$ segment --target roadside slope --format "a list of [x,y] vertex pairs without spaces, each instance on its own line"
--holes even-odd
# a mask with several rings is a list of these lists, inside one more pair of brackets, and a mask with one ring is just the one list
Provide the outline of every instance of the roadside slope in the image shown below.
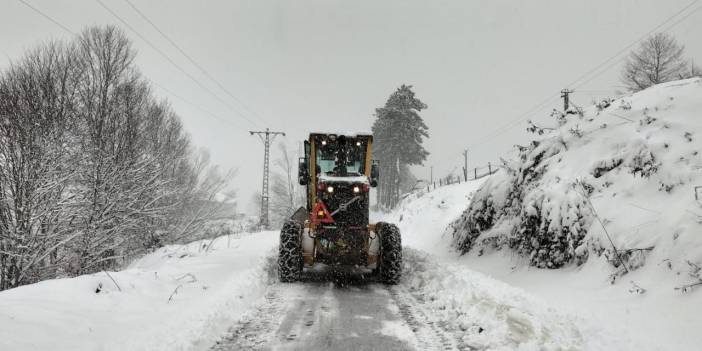
[[206,350],[263,295],[269,280],[267,265],[276,254],[277,232],[263,232],[230,238],[221,236],[213,243],[205,241],[165,247],[139,260],[123,271],[80,276],[75,278],[50,280],[5,291],[0,294],[0,350]]
[[483,180],[441,187],[428,192],[421,192],[409,195],[390,213],[374,213],[375,220],[397,223],[401,231],[403,243],[404,269],[402,282],[396,289],[414,297],[411,305],[417,319],[424,315],[424,323],[440,326],[455,337],[458,346],[463,346],[467,349],[494,350],[648,350],[630,336],[624,334],[618,335],[599,325],[597,320],[583,318],[580,314],[555,307],[541,297],[472,269],[471,265],[465,264],[465,258],[450,247],[451,235],[446,229],[469,205],[476,190],[483,184]]

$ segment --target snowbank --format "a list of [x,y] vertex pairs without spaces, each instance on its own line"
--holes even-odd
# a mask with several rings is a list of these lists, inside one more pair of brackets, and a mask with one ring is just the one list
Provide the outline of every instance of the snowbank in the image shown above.
[[427,252],[441,256],[445,255],[449,248],[449,241],[442,236],[444,229],[462,213],[470,203],[473,196],[474,191],[482,185],[485,179],[483,179],[440,187],[427,192],[423,190],[410,194],[402,200],[398,206],[390,213],[375,212],[371,214],[372,220],[389,222],[398,225],[402,236],[403,245],[421,249]]
[[56,279],[0,292],[0,350],[187,350],[208,349],[263,293],[270,279],[267,267],[276,255],[277,235],[274,231],[233,237],[220,237],[213,242],[201,241],[186,245],[165,247],[139,260],[123,271],[89,275],[68,279]]
[[616,336],[598,324],[572,314],[560,312],[522,290],[508,285],[469,269],[462,265],[445,261],[439,262],[427,254],[415,249],[405,248],[405,267],[402,285],[406,286],[432,310],[434,316],[438,317],[435,323],[449,324],[457,335],[462,345],[478,350],[644,350],[635,341]]
[[702,124],[699,117],[702,112],[702,79],[695,78],[658,85],[638,93],[615,100],[606,100],[577,113],[556,116],[557,129],[522,150],[518,158],[507,163],[502,171],[488,180],[478,191],[472,204],[453,225],[454,245],[463,252],[474,251],[481,253],[497,248],[508,247],[527,258],[531,265],[544,268],[556,268],[573,263],[581,264],[594,257],[606,259],[613,267],[610,272],[613,280],[648,263],[649,269],[669,271],[671,278],[670,289],[700,282],[699,272],[702,265],[702,208],[695,202],[695,187],[702,184]]

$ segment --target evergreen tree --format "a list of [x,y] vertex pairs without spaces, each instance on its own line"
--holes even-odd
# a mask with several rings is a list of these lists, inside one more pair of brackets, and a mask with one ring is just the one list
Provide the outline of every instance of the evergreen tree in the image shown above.
[[392,209],[399,201],[401,193],[401,184],[403,179],[411,178],[408,166],[422,164],[426,159],[429,153],[423,148],[423,138],[428,137],[428,128],[419,114],[420,110],[425,110],[428,106],[417,98],[410,85],[403,85],[391,94],[384,107],[376,109],[376,120],[372,128],[375,140],[374,157],[380,161],[380,182],[377,195],[380,206]]

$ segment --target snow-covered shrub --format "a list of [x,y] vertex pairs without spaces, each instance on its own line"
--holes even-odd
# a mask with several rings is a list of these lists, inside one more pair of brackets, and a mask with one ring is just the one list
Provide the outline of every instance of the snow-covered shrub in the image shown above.
[[476,194],[468,210],[451,225],[453,232],[455,246],[463,252],[469,251],[483,233],[492,229],[498,222],[507,221],[513,224],[509,230],[502,228],[494,229],[492,235],[482,236],[482,243],[491,243],[500,247],[505,244],[530,258],[532,264],[539,267],[548,268],[560,267],[576,258],[582,258],[583,254],[577,254],[576,250],[580,247],[591,219],[581,191],[582,187],[556,178],[546,186],[540,186],[547,168],[548,162],[565,150],[565,144],[561,138],[556,137],[542,143],[536,142],[520,153],[519,167],[511,170],[508,164],[504,170],[488,180]]
[[[697,262],[702,259],[702,223],[688,210],[694,207],[694,185],[702,185],[701,156],[692,141],[692,136],[702,131],[696,120],[702,110],[702,79],[698,78],[657,86],[621,99],[605,101],[583,110],[583,118],[574,118],[561,113],[554,114],[559,126],[549,133],[536,133],[540,138],[519,149],[518,156],[505,162],[502,170],[484,182],[463,214],[448,227],[455,247],[462,253],[475,252],[480,255],[488,249],[508,248],[528,259],[532,266],[547,268],[557,268],[572,263],[580,264],[594,257],[601,257],[615,269],[614,277],[642,267],[648,262],[669,262],[670,270],[681,274],[688,260]],[[619,106],[619,116],[600,112],[611,106]]]
[[610,98],[605,98],[594,104],[598,112],[600,112],[606,109],[611,106],[611,105],[614,101],[614,99]]
[[577,249],[583,244],[583,239],[592,220],[588,206],[576,184],[568,184],[562,181],[541,191],[530,192],[524,201],[520,217],[519,225],[513,228],[511,246],[521,253],[528,256],[532,265],[542,268],[558,268],[577,258],[581,263],[586,257],[586,252]]

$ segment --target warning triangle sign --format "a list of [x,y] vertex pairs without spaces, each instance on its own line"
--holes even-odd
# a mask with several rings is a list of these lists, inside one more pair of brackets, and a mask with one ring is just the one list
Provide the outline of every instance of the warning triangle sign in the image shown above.
[[334,223],[334,220],[325,205],[322,201],[318,201],[313,210],[311,214],[311,222],[315,224],[326,223]]

